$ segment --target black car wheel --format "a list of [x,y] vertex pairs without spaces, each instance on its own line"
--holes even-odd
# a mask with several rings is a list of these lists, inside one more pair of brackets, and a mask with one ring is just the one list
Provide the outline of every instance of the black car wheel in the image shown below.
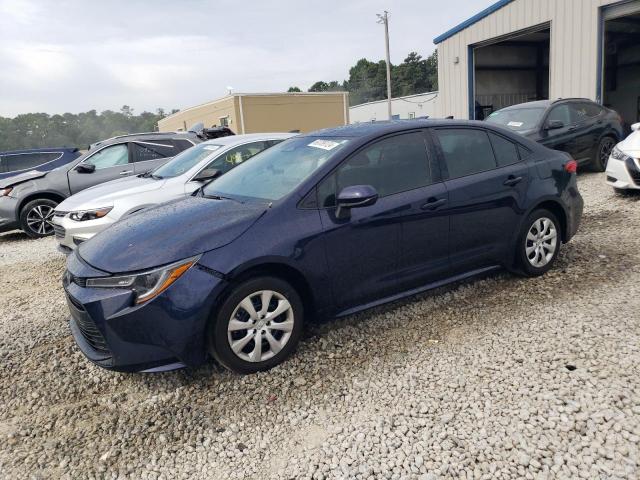
[[242,282],[234,288],[218,310],[209,332],[209,352],[223,366],[237,373],[248,374],[269,369],[285,360],[295,349],[302,333],[304,312],[301,298],[293,287],[283,280],[273,277],[259,277]]
[[560,225],[555,215],[549,211],[542,208],[531,213],[523,225],[522,230],[520,234],[516,252],[522,272],[527,276],[539,276],[547,272],[554,264],[559,253],[561,245],[561,232]]
[[607,163],[611,153],[616,143],[616,141],[611,137],[603,137],[599,143],[593,159],[591,165],[594,171],[602,172],[606,170]]
[[30,238],[40,238],[52,235],[54,232],[54,227],[52,221],[55,208],[58,203],[49,199],[36,199],[26,204],[22,209],[20,213],[20,227]]

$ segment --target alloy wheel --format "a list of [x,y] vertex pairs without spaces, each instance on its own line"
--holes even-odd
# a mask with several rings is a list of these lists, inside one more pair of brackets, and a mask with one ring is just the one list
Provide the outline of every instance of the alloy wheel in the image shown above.
[[35,233],[39,235],[49,235],[53,233],[54,229],[52,221],[54,211],[53,207],[46,205],[37,205],[28,212],[26,219],[28,227]]
[[610,156],[615,144],[613,140],[609,138],[605,138],[602,142],[600,147],[599,156],[600,162],[604,169],[606,168]]
[[558,237],[557,230],[553,221],[546,217],[542,217],[535,220],[528,232],[525,242],[525,250],[527,259],[532,266],[536,268],[541,268],[545,266],[552,260],[557,248]]
[[281,294],[272,290],[261,290],[246,296],[235,308],[228,323],[227,332],[229,345],[236,356],[246,361],[255,363],[265,361],[275,356],[285,347],[291,336],[295,321],[293,309],[289,301]]

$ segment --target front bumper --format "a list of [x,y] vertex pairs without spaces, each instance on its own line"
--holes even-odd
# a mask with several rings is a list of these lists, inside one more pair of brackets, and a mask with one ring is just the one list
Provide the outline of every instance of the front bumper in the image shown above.
[[65,253],[76,248],[80,244],[87,240],[114,223],[114,220],[106,216],[98,219],[85,221],[82,222],[71,220],[68,212],[58,213],[57,211],[53,218],[54,230],[55,236],[61,248]]
[[89,360],[106,369],[134,372],[167,369],[183,365],[196,367],[207,360],[207,325],[216,300],[226,286],[225,281],[195,265],[159,296],[142,305],[133,305],[134,294],[126,289],[88,288],[84,286],[84,277],[104,274],[83,263],[75,252],[69,257],[68,266],[72,279],[66,279],[64,287],[71,316],[70,328],[78,347]]
[[626,161],[617,159],[610,157],[607,164],[606,172],[606,178],[607,184],[617,189],[640,189],[640,163],[638,160],[628,159]]
[[10,196],[2,196],[0,199],[0,232],[12,230],[19,228],[19,223],[16,214],[18,203],[18,199]]

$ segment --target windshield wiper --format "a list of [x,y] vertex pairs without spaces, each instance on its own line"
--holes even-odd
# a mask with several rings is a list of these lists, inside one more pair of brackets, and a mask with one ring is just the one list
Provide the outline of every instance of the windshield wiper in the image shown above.
[[229,200],[234,201],[239,203],[243,203],[242,202],[236,199],[219,195],[208,195],[203,192],[202,195],[205,198],[217,200]]

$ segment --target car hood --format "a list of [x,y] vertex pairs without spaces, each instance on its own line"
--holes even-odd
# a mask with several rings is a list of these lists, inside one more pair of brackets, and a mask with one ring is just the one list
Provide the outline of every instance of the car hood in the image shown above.
[[79,246],[78,253],[87,263],[98,269],[112,273],[119,273],[143,270],[167,264],[224,246],[230,243],[252,226],[265,212],[269,206],[262,204],[244,204],[231,200],[217,200],[200,197],[187,197],[126,217]]
[[616,146],[625,153],[637,158],[640,157],[640,131],[634,131],[624,140]]
[[59,204],[55,210],[66,212],[113,206],[114,202],[122,198],[151,191],[157,190],[163,187],[168,180],[160,180],[147,177],[141,177],[135,176],[126,178],[118,179],[97,185],[93,187],[83,190],[73,195]]
[[49,171],[30,170],[26,172],[22,173],[6,178],[0,179],[0,188],[4,188],[38,178],[43,177],[49,173]]

